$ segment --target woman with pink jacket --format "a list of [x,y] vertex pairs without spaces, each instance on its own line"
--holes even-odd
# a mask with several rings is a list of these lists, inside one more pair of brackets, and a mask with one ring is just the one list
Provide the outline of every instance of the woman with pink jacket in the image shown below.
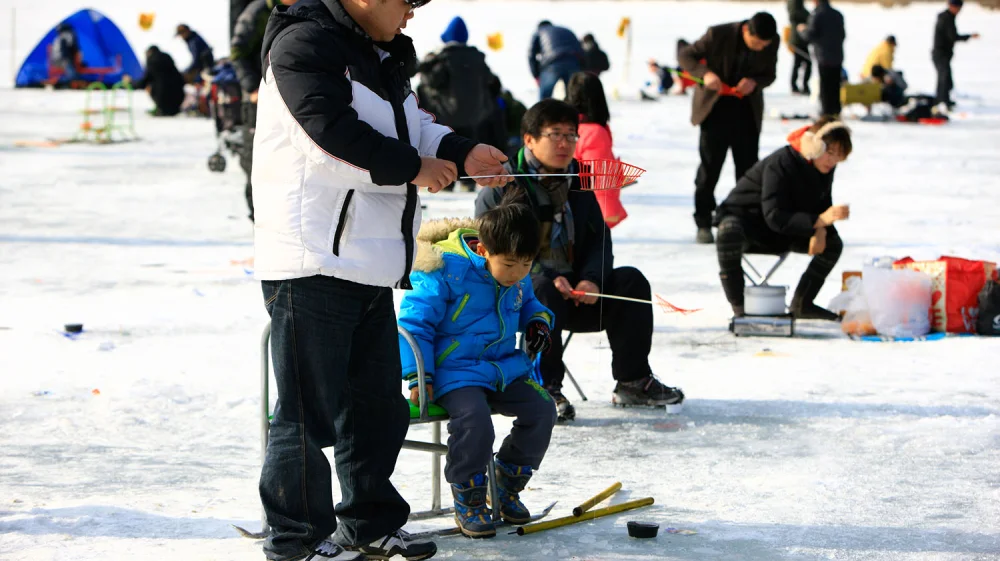
[[[580,115],[580,123],[578,129],[579,138],[575,150],[574,157],[577,161],[588,160],[616,160],[612,149],[613,141],[608,122],[610,117],[608,106],[602,84],[597,75],[581,72],[573,75],[567,88],[567,103],[576,109]],[[613,228],[624,220],[628,215],[620,200],[620,189],[594,190],[608,228]]]

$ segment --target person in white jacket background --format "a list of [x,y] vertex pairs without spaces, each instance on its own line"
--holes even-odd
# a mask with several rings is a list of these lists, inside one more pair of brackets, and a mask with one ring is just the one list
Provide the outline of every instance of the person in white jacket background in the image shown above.
[[[270,17],[264,39],[252,178],[255,200],[255,270],[271,320],[271,349],[278,394],[259,488],[270,531],[263,550],[271,560],[388,558],[398,554],[412,561],[435,555],[433,542],[414,540],[401,530],[410,508],[389,481],[409,423],[408,407],[400,389],[401,372],[392,287],[410,289],[409,274],[416,251],[414,240],[420,225],[419,186],[435,193],[462,175],[496,175],[479,181],[482,186],[500,186],[510,181],[502,166],[506,158],[500,150],[460,137],[419,109],[407,78],[417,62],[411,40],[401,33],[423,0],[301,0],[291,7],[278,6]],[[330,466],[321,449],[333,446],[342,502],[333,506]]]

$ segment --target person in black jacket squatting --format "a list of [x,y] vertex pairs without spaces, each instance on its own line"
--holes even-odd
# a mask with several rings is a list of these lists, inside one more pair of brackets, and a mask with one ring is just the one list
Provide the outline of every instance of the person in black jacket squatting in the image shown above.
[[184,79],[169,54],[162,52],[157,46],[153,45],[146,50],[146,65],[143,77],[132,84],[133,89],[146,89],[155,105],[153,116],[175,116],[180,112],[184,99]]
[[791,251],[814,256],[801,278],[794,294],[791,309],[795,318],[837,320],[838,315],[815,305],[813,301],[841,255],[843,244],[833,224],[850,216],[847,205],[832,205],[832,185],[837,164],[844,161],[852,150],[851,131],[839,120],[826,116],[812,125],[797,130],[788,137],[789,143],[754,165],[740,181],[717,210],[715,222],[718,227],[717,249],[722,286],[736,317],[744,315],[744,276],[741,264],[744,253],[780,253]]
[[[575,409],[561,392],[564,375],[562,328],[582,333],[606,330],[612,352],[612,374],[617,383],[612,397],[615,404],[653,406],[682,403],[684,396],[681,390],[663,385],[654,377],[648,360],[653,332],[653,311],[650,305],[607,299],[600,302],[597,296],[572,294],[574,290],[592,294],[602,293],[646,300],[651,300],[651,289],[648,281],[638,269],[631,267],[613,268],[612,239],[594,192],[582,190],[578,177],[519,177],[515,186],[481,191],[476,201],[475,213],[477,217],[500,204],[506,189],[524,189],[542,227],[541,249],[531,271],[533,287],[539,301],[555,314],[555,324],[551,332],[552,348],[540,359],[541,372],[546,388],[555,400],[560,421],[575,419]],[[521,130],[525,145],[518,154],[516,164],[507,167],[516,174],[555,174],[576,173],[580,170],[573,156],[578,136],[578,113],[573,107],[561,101],[546,99],[529,108],[522,121]]]
[[[252,179],[255,201],[255,267],[271,322],[271,350],[278,396],[260,481],[260,493],[270,531],[263,548],[268,560],[291,561],[388,559],[399,554],[410,561],[430,558],[437,551],[434,542],[415,539],[401,529],[411,509],[389,481],[409,424],[408,406],[400,387],[401,369],[392,288],[410,289],[409,275],[416,251],[415,237],[420,225],[419,185],[435,193],[462,175],[495,175],[480,185],[499,186],[510,180],[501,164],[507,159],[499,150],[460,137],[419,109],[407,78],[417,61],[411,39],[401,33],[423,0],[301,0],[291,7],[278,5],[270,17],[263,42],[263,77],[259,89]],[[341,503],[333,505],[330,465],[322,450],[333,446]]]

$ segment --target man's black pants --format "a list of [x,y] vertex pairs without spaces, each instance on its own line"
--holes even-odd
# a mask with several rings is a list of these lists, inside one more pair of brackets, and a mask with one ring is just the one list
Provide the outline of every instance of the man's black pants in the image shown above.
[[936,95],[934,103],[942,103],[951,104],[952,102],[950,95],[954,86],[950,64],[952,56],[948,55],[933,53],[932,58],[937,74],[937,82]]
[[842,72],[841,66],[819,65],[818,70],[820,82],[820,90],[819,94],[821,106],[821,115],[827,115],[840,116],[842,108],[840,95]]
[[[553,284],[553,278],[540,274],[532,276],[534,291],[537,299],[552,311],[555,317],[555,326],[551,332],[552,346],[541,358],[541,374],[546,387],[561,388],[564,376],[562,329],[574,332],[593,332],[606,331],[612,352],[612,375],[616,381],[633,381],[652,374],[648,360],[653,330],[653,313],[651,305],[601,298],[594,304],[577,304],[572,300],[565,300]],[[651,300],[651,289],[648,281],[639,270],[632,267],[615,268],[605,281],[603,293],[646,300]],[[579,280],[567,275],[567,279],[574,288]]]
[[[812,65],[811,58],[799,52],[795,52],[794,57],[791,80],[791,86],[793,91],[799,90],[808,93],[810,90],[809,82],[812,72]],[[800,66],[803,70],[803,79],[801,89],[798,85],[798,79]]]
[[[410,508],[389,481],[409,425],[409,409],[401,391],[401,368],[392,289],[369,286],[324,276],[262,282],[265,305],[271,319],[271,351],[278,397],[269,431],[269,439],[259,485],[260,494],[270,532],[263,551],[269,560],[299,559],[311,552],[314,545],[336,531],[335,540],[343,545],[367,544],[400,528],[406,522]],[[333,448],[342,501],[334,508],[330,465],[322,449]]]
[[714,192],[729,150],[732,149],[736,182],[758,161],[759,139],[760,132],[749,103],[745,100],[723,97],[716,104],[700,128],[699,150],[701,161],[695,180],[695,221],[698,228],[710,228],[716,204]]

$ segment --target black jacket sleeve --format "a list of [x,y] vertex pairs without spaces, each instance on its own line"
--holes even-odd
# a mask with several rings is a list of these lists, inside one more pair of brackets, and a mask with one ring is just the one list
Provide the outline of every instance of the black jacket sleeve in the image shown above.
[[256,64],[260,59],[261,55],[259,45],[255,53],[252,46],[260,44],[260,38],[254,36],[258,33],[256,26],[257,11],[259,7],[254,3],[242,12],[238,18],[233,31],[230,47],[230,60],[244,93],[257,91],[261,81],[260,66]]
[[802,237],[809,237],[813,235],[815,222],[818,218],[818,214],[808,213],[796,210],[791,194],[793,184],[797,179],[776,159],[768,163],[763,170],[762,177],[761,205],[764,218],[769,228],[775,232],[789,236]]
[[589,280],[603,290],[603,282],[611,273],[613,269],[613,260],[612,241],[610,230],[607,226],[595,195],[589,191],[575,191],[570,193],[570,197],[577,197],[577,205],[573,212],[582,211],[585,217],[584,226],[586,231],[577,233],[578,240],[587,242],[574,245],[574,259],[578,264],[577,270],[580,280]]
[[301,27],[292,27],[273,41],[269,53],[269,63],[281,98],[291,115],[315,144],[331,157],[367,171],[375,185],[399,185],[412,181],[420,171],[421,161],[416,149],[405,142],[381,134],[361,119],[351,106],[352,88],[346,73],[346,62],[334,46],[322,36],[322,31]]
[[468,156],[477,143],[472,140],[452,132],[443,137],[440,141],[436,155],[437,158],[453,162],[456,166],[459,176],[469,175],[463,166]]

